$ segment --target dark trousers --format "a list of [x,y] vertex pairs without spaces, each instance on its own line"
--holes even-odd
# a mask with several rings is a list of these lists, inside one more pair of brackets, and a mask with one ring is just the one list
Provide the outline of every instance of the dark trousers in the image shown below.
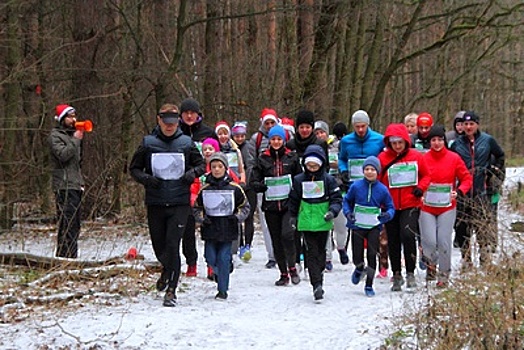
[[247,198],[250,205],[250,211],[243,225],[240,235],[240,243],[239,241],[240,246],[248,245],[252,245],[254,234],[254,214],[257,207],[257,195],[255,191],[251,189],[247,189],[245,192]]
[[289,224],[290,215],[288,211],[284,212],[277,212],[265,211],[265,217],[271,238],[275,258],[281,274],[288,274],[288,269],[295,266],[296,253],[294,239],[295,231]]
[[482,263],[489,258],[489,254],[494,252],[497,245],[497,223],[496,216],[497,212],[493,209],[493,205],[489,201],[488,197],[477,196],[473,198],[463,197],[458,199],[457,208],[457,216],[455,226],[456,241],[461,250],[462,258],[467,261],[471,261],[470,243],[472,234],[476,234],[480,252],[480,259]]
[[187,265],[197,265],[198,254],[196,246],[196,235],[195,218],[191,213],[188,217],[186,227],[183,235],[182,242],[182,251],[184,256],[186,260]]
[[80,231],[81,219],[81,210],[82,190],[60,190],[55,193],[58,224],[57,249],[56,254],[57,257],[72,258],[77,258],[78,254],[78,239]]
[[152,206],[147,206],[148,223],[150,235],[154,252],[156,257],[170,276],[169,287],[176,287],[180,276],[181,261],[180,256],[180,245],[190,213],[190,205],[170,206]]
[[377,259],[379,251],[379,242],[380,232],[378,228],[368,229],[353,229],[352,232],[351,242],[353,261],[356,268],[361,271],[365,267],[364,258],[364,241],[367,240],[367,271],[366,286],[372,286],[376,269],[377,269]]
[[394,274],[401,274],[401,255],[403,250],[406,269],[406,273],[413,273],[416,265],[417,251],[417,242],[416,237],[418,236],[419,228],[418,224],[419,212],[419,208],[410,208],[402,210],[397,210],[392,220],[386,223],[386,230],[387,234],[389,255],[391,264],[391,268]]
[[316,287],[323,282],[323,272],[325,268],[326,256],[326,242],[330,231],[317,231],[319,232],[306,231],[302,232],[304,238],[305,246],[305,260],[308,270],[311,286]]

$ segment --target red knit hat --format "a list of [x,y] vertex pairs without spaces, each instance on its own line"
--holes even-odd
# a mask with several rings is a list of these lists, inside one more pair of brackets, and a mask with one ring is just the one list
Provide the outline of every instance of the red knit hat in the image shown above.
[[65,116],[71,113],[76,113],[75,109],[72,107],[68,105],[64,104],[59,104],[61,105],[57,105],[55,109],[56,111],[55,120],[59,122],[60,123]]
[[230,136],[231,132],[230,128],[227,122],[222,120],[222,121],[217,122],[215,125],[215,135],[216,133],[218,136],[218,131],[223,128],[226,129],[228,134],[229,134]]
[[426,112],[423,112],[419,114],[417,120],[417,126],[424,126],[431,127],[433,124],[433,120],[432,115]]

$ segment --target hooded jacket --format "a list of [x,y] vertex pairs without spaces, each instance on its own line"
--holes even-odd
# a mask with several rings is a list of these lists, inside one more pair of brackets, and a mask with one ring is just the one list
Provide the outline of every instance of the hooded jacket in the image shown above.
[[[423,157],[423,154],[411,147],[411,141],[405,124],[398,124],[394,123],[389,125],[386,130],[384,138],[384,142],[386,145],[386,150],[382,152],[378,155],[381,165],[382,171],[379,178],[382,183],[387,186],[393,199],[394,205],[396,210],[402,210],[410,208],[420,207],[422,203],[421,199],[413,195],[412,192],[416,187],[425,192],[430,184],[430,174]],[[395,188],[390,188],[389,184],[388,171],[390,167],[396,164],[409,163],[416,162],[418,166],[418,184],[415,186],[411,186]],[[399,136],[406,142],[406,146],[403,152],[397,154],[391,147],[389,140],[390,136]]]
[[[293,180],[293,186],[289,198],[289,209],[292,217],[297,217],[298,221],[298,229],[303,226],[311,228],[306,231],[328,231],[333,222],[326,223],[323,218],[328,210],[332,212],[336,218],[342,207],[342,198],[341,193],[335,178],[327,173],[326,168],[328,164],[324,149],[319,145],[314,144],[307,147],[303,156],[302,163],[304,172],[296,176]],[[323,195],[317,198],[303,198],[303,183],[310,181],[322,181],[324,189]],[[317,172],[310,172],[305,165],[305,158],[312,156],[322,160],[322,165]],[[309,225],[304,225],[303,221],[307,221]]]
[[[423,156],[430,173],[430,184],[452,184],[454,190],[458,179],[459,186],[456,188],[464,194],[468,193],[472,185],[472,177],[460,156],[444,147],[441,151],[436,151],[432,149]],[[423,204],[422,209],[424,211],[434,215],[439,215],[456,207],[456,200],[452,200],[451,206],[447,207],[436,207]]]

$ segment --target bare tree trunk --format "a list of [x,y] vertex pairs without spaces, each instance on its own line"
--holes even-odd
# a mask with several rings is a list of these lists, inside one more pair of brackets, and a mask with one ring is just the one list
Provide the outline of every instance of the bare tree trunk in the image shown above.
[[17,157],[15,133],[18,117],[20,113],[18,106],[21,98],[21,92],[17,81],[18,71],[20,64],[19,39],[18,34],[20,17],[19,16],[17,3],[9,3],[6,5],[7,33],[8,41],[7,56],[5,64],[9,75],[5,87],[5,111],[2,140],[3,145],[0,145],[0,157],[3,180],[3,185],[4,191],[1,192],[0,215],[0,229],[11,229],[11,220],[13,216],[14,203],[17,199],[16,176],[16,170],[15,161]]

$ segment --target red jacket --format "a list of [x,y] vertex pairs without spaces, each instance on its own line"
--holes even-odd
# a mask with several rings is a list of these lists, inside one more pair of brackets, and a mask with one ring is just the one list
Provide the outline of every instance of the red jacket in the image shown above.
[[[384,137],[384,142],[386,149],[378,155],[382,168],[380,173],[379,178],[388,188],[393,200],[396,210],[402,210],[410,208],[419,207],[422,205],[422,200],[413,195],[412,191],[417,187],[424,192],[429,187],[430,179],[430,174],[423,157],[423,154],[411,147],[411,142],[409,134],[404,124],[394,124],[389,125],[386,130]],[[408,163],[411,162],[416,162],[418,166],[418,182],[417,186],[411,186],[396,188],[390,188],[386,166],[396,164]],[[392,136],[400,136],[406,142],[406,146],[403,152],[397,154],[391,147],[388,139]]]
[[[458,189],[462,191],[465,195],[472,188],[472,176],[466,167],[464,162],[460,156],[454,152],[450,151],[446,148],[445,148],[440,151],[435,151],[432,149],[423,156],[430,171],[431,184],[453,184],[454,190],[458,179],[459,184]],[[422,209],[424,211],[434,215],[439,215],[456,207],[456,200],[452,200],[451,207],[436,207],[428,206],[423,204]]]

